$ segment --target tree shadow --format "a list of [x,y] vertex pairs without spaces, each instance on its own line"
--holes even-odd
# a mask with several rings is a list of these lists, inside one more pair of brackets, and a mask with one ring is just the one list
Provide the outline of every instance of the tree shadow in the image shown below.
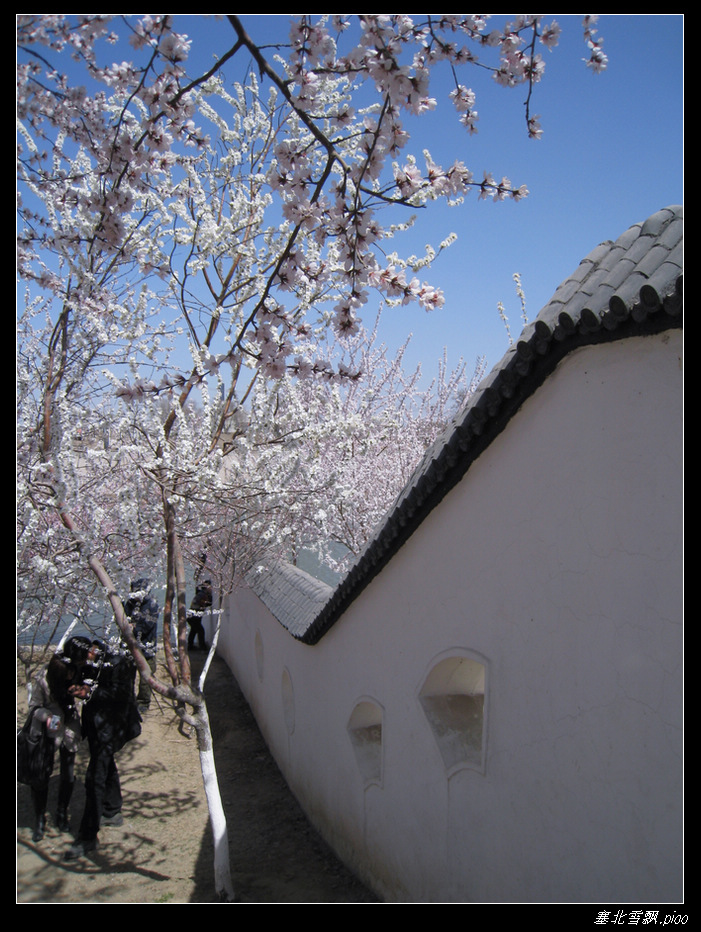
[[[30,841],[34,818],[30,786],[17,785],[17,903],[46,903],[75,902],[76,876],[89,880],[90,902],[109,902],[115,899],[115,887],[138,892],[141,884],[152,898],[154,886],[163,885],[165,903],[169,899],[173,886],[178,884],[180,877],[173,877],[173,846],[163,843],[163,827],[171,825],[175,836],[183,814],[202,804],[202,794],[198,787],[181,786],[171,773],[167,790],[159,791],[158,786],[169,774],[168,768],[159,761],[143,759],[148,750],[148,735],[142,732],[141,736],[128,744],[116,755],[124,798],[124,825],[100,828],[98,848],[77,860],[65,861],[64,856],[80,823],[85,801],[85,790],[83,778],[90,757],[85,741],[79,746],[76,762],[76,781],[69,811],[71,833],[62,833],[56,828],[54,818],[59,778],[56,772],[50,779],[46,834],[40,843]],[[190,840],[190,851],[200,848],[201,838]]]

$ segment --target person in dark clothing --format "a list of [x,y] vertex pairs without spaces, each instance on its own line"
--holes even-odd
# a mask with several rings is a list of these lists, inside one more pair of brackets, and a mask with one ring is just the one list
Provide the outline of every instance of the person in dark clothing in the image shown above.
[[202,617],[212,605],[212,585],[211,580],[205,580],[202,584],[198,585],[188,613],[187,620],[190,630],[188,641],[188,650],[193,650],[196,638],[199,643],[199,649],[204,650],[208,649]]
[[122,825],[122,795],[115,755],[127,742],[141,733],[141,721],[134,695],[135,667],[130,654],[110,650],[100,642],[93,642],[84,668],[81,684],[73,688],[73,694],[83,699],[82,726],[83,734],[89,742],[90,758],[85,779],[86,801],[78,834],[75,841],[64,856],[68,861],[96,849],[100,825]]
[[[32,729],[44,729],[59,751],[60,771],[56,825],[61,832],[68,831],[68,809],[74,788],[76,752],[80,741],[80,719],[70,687],[76,683],[79,665],[86,659],[91,642],[87,638],[75,637],[68,640],[52,657],[47,667],[38,673],[33,680],[30,688],[29,711],[32,716]],[[46,825],[50,773],[46,779],[32,785],[31,790],[35,819],[35,827],[32,838],[36,843],[43,838]]]
[[[147,661],[152,674],[156,672],[156,665],[159,606],[150,593],[150,580],[146,578],[141,578],[131,582],[131,594],[124,606],[125,612],[132,625],[134,633],[144,657]],[[147,678],[139,670],[139,682],[137,694],[137,702],[141,712],[149,708],[152,695],[152,691]]]

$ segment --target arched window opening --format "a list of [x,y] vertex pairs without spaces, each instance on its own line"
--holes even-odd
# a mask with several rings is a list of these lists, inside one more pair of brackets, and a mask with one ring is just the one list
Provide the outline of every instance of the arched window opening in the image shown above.
[[453,656],[440,661],[432,668],[425,681],[419,695],[420,702],[447,769],[466,767],[483,770],[485,757],[485,740],[486,734],[485,717],[486,665],[467,656]]
[[373,783],[382,784],[382,708],[372,700],[362,700],[356,704],[348,722],[347,729],[360,772],[366,785]]

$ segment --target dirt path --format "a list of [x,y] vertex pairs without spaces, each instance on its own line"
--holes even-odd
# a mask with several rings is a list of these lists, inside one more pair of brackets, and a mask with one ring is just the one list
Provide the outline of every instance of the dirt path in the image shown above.
[[[153,706],[144,716],[143,734],[120,752],[118,761],[124,797],[124,826],[102,829],[98,851],[78,861],[65,862],[61,859],[73,836],[59,833],[53,823],[56,790],[53,777],[49,800],[49,828],[41,843],[31,841],[33,823],[29,787],[17,785],[17,903],[215,903],[212,869],[212,843],[195,739],[181,734],[171,712]],[[231,866],[238,903],[371,903],[379,901],[338,860],[309,825],[271,757],[236,682],[223,659],[215,658],[205,689],[214,737],[215,755],[228,826]],[[76,787],[71,807],[71,825],[78,826],[84,798],[82,780],[87,762],[83,746],[78,761]],[[23,720],[24,689],[18,691],[18,720]],[[195,653],[193,667],[203,661]]]

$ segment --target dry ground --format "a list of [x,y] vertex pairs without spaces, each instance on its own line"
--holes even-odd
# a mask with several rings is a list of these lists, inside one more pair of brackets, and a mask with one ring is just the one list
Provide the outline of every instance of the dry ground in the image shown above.
[[[77,861],[65,862],[61,858],[73,836],[59,833],[53,823],[56,775],[52,779],[49,801],[49,828],[42,842],[32,843],[32,817],[29,787],[17,786],[17,904],[75,903],[163,904],[167,903],[215,903],[212,862],[212,845],[195,737],[181,735],[171,710],[153,705],[145,715],[141,736],[121,750],[118,759],[124,797],[124,826],[103,828],[97,851]],[[223,659],[216,657],[204,688],[214,735],[214,747],[222,797],[227,817],[232,875],[238,903],[371,903],[379,901],[335,857],[307,822],[270,755],[237,684]],[[78,758],[76,787],[71,808],[72,827],[79,823],[84,798],[82,781],[87,761],[84,746]],[[27,698],[22,682],[18,681],[18,724],[23,721]],[[193,654],[193,668],[202,663],[202,655]]]

